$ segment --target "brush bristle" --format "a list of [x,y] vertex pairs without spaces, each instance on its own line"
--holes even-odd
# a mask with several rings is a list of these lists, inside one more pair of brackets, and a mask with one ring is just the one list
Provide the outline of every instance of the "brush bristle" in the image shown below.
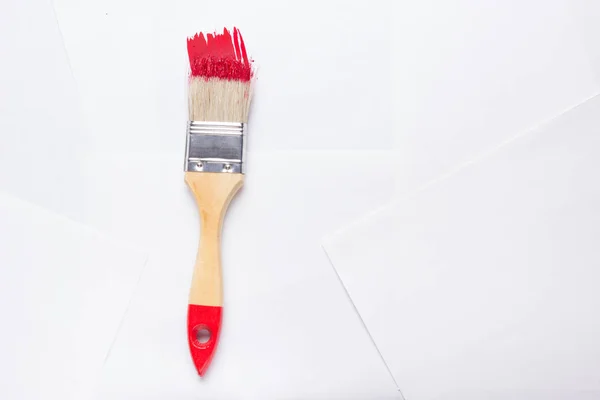
[[188,52],[190,64],[190,73],[188,97],[189,109],[189,120],[201,121],[247,122],[251,98],[251,84],[253,76],[252,64],[247,55],[243,39],[238,29],[234,28],[232,36],[226,28],[222,34],[207,34],[199,33],[188,39]]
[[189,120],[201,121],[247,122],[251,98],[251,81],[227,80],[216,78],[211,78],[207,79],[203,78],[192,77],[190,80],[188,97],[189,105]]

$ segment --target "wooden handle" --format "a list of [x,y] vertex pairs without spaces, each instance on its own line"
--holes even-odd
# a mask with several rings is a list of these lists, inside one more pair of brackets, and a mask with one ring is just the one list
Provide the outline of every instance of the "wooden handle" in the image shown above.
[[200,239],[190,292],[188,312],[188,340],[193,361],[199,374],[203,375],[211,361],[217,344],[220,330],[222,309],[222,281],[220,251],[220,244],[221,228],[228,205],[243,183],[243,174],[221,173],[185,172],[185,180],[195,197],[199,211],[201,223]]

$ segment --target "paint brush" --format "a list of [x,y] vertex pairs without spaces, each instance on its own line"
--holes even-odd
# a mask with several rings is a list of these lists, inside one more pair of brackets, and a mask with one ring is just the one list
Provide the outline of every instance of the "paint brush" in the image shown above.
[[251,97],[252,65],[247,55],[243,39],[238,29],[233,27],[233,35],[225,28],[222,33],[207,34],[199,33],[187,40],[190,71],[188,94],[189,121],[187,126],[185,164],[185,181],[193,193],[199,210],[201,225],[199,246],[190,291],[187,322],[188,343],[193,361],[200,376],[204,375],[215,353],[221,327],[223,295],[220,250],[220,238],[223,219],[229,203],[243,183],[245,168],[246,128]]

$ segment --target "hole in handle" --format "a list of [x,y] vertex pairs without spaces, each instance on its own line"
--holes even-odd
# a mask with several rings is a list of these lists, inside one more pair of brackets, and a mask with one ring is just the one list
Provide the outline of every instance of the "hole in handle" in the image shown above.
[[203,325],[199,325],[193,328],[193,334],[195,339],[193,344],[197,347],[201,348],[206,347],[212,336],[210,331],[207,326]]

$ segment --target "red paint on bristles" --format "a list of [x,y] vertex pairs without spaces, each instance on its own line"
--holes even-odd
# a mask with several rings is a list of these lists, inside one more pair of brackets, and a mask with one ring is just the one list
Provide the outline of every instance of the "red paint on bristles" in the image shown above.
[[229,32],[225,27],[222,34],[213,33],[215,34],[208,33],[205,38],[204,33],[200,32],[187,40],[187,44],[191,73],[192,77],[214,78],[232,80],[249,81],[252,77],[252,71],[251,62],[248,58],[244,42],[241,34],[238,29],[233,27],[233,36]]

